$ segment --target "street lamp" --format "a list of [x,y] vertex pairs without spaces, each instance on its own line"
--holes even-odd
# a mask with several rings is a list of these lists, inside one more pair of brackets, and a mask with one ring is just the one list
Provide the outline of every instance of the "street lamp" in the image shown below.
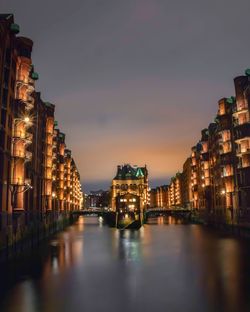
[[30,121],[30,117],[26,116],[25,116],[23,120],[24,120],[25,123],[29,123]]
[[31,123],[31,118],[30,117],[26,115],[27,116],[19,117],[14,118],[14,122],[19,121],[19,122],[23,122],[27,124]]
[[225,189],[222,189],[221,191],[221,195],[223,195],[223,197],[226,193]]

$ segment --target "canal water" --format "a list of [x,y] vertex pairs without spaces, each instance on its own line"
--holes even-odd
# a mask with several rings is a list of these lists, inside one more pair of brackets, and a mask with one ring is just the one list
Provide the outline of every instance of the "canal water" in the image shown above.
[[32,254],[16,262],[1,267],[0,298],[0,312],[19,312],[77,312],[150,311],[188,311],[193,312],[222,311],[242,312],[250,310],[250,242],[220,235],[199,225],[188,225],[170,217],[161,217],[153,219],[138,231],[125,230],[121,231],[107,227],[96,217],[80,217],[77,223],[55,237]]

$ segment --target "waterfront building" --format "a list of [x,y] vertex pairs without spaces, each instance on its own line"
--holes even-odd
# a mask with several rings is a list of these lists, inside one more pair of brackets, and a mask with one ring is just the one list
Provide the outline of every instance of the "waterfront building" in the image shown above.
[[116,219],[115,223],[117,228],[129,228],[127,227],[139,228],[144,221],[144,213],[146,208],[149,207],[149,196],[148,175],[148,171],[146,165],[144,167],[132,166],[129,164],[125,164],[121,166],[117,166],[117,171],[116,175],[112,181],[111,190],[111,209],[114,213],[115,211]]
[[156,187],[156,207],[165,208],[169,208],[169,186],[167,185],[160,185],[162,186]]
[[183,165],[182,178],[182,185],[181,189],[182,197],[183,207],[187,208],[191,208],[192,206],[193,197],[192,196],[192,180],[191,182],[192,174],[192,161],[191,157],[188,157]]
[[12,225],[11,212],[12,214],[10,185],[11,181],[11,162],[12,134],[14,115],[14,111],[13,109],[15,97],[16,65],[17,59],[17,55],[15,47],[16,35],[19,31],[19,26],[14,23],[14,18],[12,14],[0,14],[0,43],[1,41],[0,50],[0,227],[1,231],[0,236],[0,244],[5,244],[8,228]]
[[64,205],[64,177],[65,151],[65,134],[63,133],[58,129],[54,129],[54,134],[53,141],[54,145],[53,166],[55,170],[55,177],[54,190],[53,190],[56,197],[56,208],[60,213],[60,211],[64,211],[65,206]]
[[83,194],[81,189],[80,176],[79,172],[75,163],[74,159],[72,157],[71,164],[71,190],[70,195],[71,193],[70,202],[70,211],[76,211],[81,209],[83,204]]
[[249,215],[250,207],[250,109],[249,105],[250,97],[250,71],[249,69],[244,73],[247,75],[236,77],[234,80],[236,100],[235,108],[233,113],[234,131],[234,136],[236,145],[237,167],[236,195],[237,197],[239,208],[241,212],[243,218],[250,220],[250,213]]
[[173,208],[178,208],[182,207],[182,175],[179,171],[175,176],[171,178],[171,180],[170,184],[168,188],[168,207]]
[[112,181],[111,192],[112,195],[111,200],[111,206],[112,210],[116,211],[116,197],[119,195],[123,195],[129,193],[140,197],[140,209],[143,210],[148,206],[149,202],[149,196],[148,175],[148,171],[146,165],[143,167],[132,166],[129,164],[125,164],[121,166],[117,166],[117,171],[116,175]]
[[100,190],[94,191],[90,191],[90,194],[87,195],[86,200],[86,208],[105,208],[109,207],[110,201],[110,191],[105,191],[101,189]]
[[157,207],[157,192],[156,188],[152,188],[150,189],[149,190],[149,208],[153,208]]
[[208,209],[213,209],[214,218],[222,220],[224,222],[228,222],[231,220],[234,206],[236,210],[235,191],[235,144],[233,140],[233,121],[232,116],[234,104],[234,98],[222,98],[218,103],[218,112],[214,123],[209,126],[209,133],[210,137],[209,141],[210,147],[210,171],[212,176],[211,193],[211,202],[208,202]]
[[199,205],[199,195],[198,188],[200,184],[200,178],[199,180],[200,174],[200,161],[199,152],[197,148],[197,146],[193,146],[191,150],[191,176],[192,198],[192,209],[198,209]]
[[26,245],[32,242],[37,241],[53,232],[65,221],[69,220],[69,211],[80,210],[83,205],[80,176],[70,151],[65,149],[65,135],[55,128],[56,124],[54,116],[55,112],[55,105],[42,101],[41,94],[35,91],[35,81],[39,78],[32,63],[32,55],[33,43],[31,39],[24,37],[17,37],[19,26],[14,23],[14,18],[12,14],[0,14],[0,21],[0,154],[0,249],[11,251],[11,246],[15,250],[25,241]]
[[[218,101],[218,111],[214,121],[206,128],[202,130],[200,140],[191,150],[191,156],[187,158],[183,166],[183,172],[178,174],[172,178],[168,190],[168,197],[169,207],[176,207],[180,206],[193,209],[202,216],[214,223],[229,223],[250,222],[250,216],[250,115],[249,111],[250,91],[250,70],[248,69],[243,76],[236,77],[234,80],[235,92],[235,97],[223,98]],[[162,196],[161,187],[157,187],[150,193],[151,201],[160,207],[162,204]]]
[[199,143],[198,142],[199,162],[199,167],[198,172],[199,176],[198,180],[201,182],[198,184],[199,200],[199,209],[207,210],[210,206],[211,198],[211,184],[210,180],[209,159],[209,132],[206,128],[201,131],[201,139]]
[[66,203],[65,205],[66,211],[70,211],[71,209],[72,200],[73,194],[73,187],[72,182],[73,184],[71,171],[72,161],[72,155],[71,150],[67,149],[65,149],[65,161],[64,180],[65,180],[64,187],[64,196]]
[[[16,73],[16,85],[14,106],[13,109],[14,113],[12,137],[12,163],[11,174],[12,208],[14,213],[18,213],[27,212],[28,208],[25,204],[25,192],[31,187],[31,180],[28,174],[28,166],[32,160],[32,146],[34,146],[34,138],[32,133],[34,108],[34,89],[35,91],[34,81],[38,78],[32,65],[31,53],[32,51],[33,43],[30,39],[23,37],[16,38],[16,43],[15,47],[17,52]],[[29,203],[28,199],[26,199],[26,203]]]

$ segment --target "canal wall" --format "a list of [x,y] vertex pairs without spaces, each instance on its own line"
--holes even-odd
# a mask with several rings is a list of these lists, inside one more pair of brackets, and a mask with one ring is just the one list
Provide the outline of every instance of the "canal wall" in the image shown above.
[[78,216],[68,212],[56,212],[52,213],[41,214],[34,216],[28,216],[22,215],[13,217],[13,222],[5,230],[1,232],[0,243],[0,264],[7,261],[18,257],[25,253],[30,251],[40,245],[44,241],[50,238],[57,232],[61,231],[67,227],[68,225],[72,224],[77,220]]
[[209,213],[205,211],[193,211],[188,215],[184,218],[188,220],[192,223],[196,224],[200,224],[214,229],[224,234],[230,235],[241,238],[245,238],[250,239],[250,223],[244,221],[243,222],[244,218],[235,213],[233,216],[226,213],[225,214],[213,212],[214,213]]

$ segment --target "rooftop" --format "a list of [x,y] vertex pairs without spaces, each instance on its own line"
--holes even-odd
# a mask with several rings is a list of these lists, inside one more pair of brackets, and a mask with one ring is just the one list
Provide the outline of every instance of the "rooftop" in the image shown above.
[[147,170],[146,166],[144,167],[133,166],[129,164],[123,164],[125,165],[121,165],[117,166],[117,172],[115,178],[114,176],[114,180],[125,180],[129,179],[136,180],[144,177],[147,176]]

